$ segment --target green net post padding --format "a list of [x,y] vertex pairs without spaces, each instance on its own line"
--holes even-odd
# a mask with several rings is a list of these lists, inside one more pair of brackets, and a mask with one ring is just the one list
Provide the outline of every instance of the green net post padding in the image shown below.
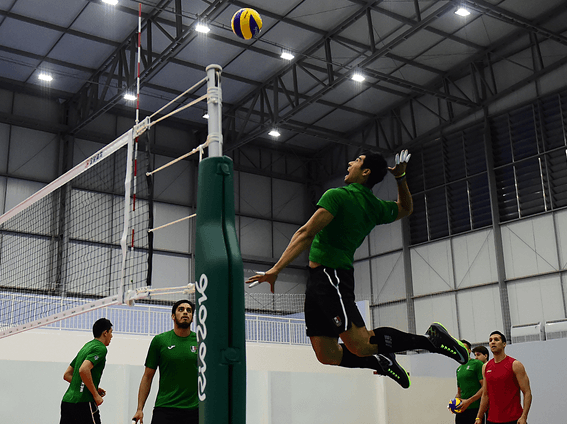
[[229,157],[210,157],[202,161],[199,166],[198,205],[197,209],[195,263],[196,289],[196,331],[199,344],[199,369],[198,384],[200,424],[245,424],[246,404],[245,318],[244,303],[244,281],[242,261],[236,235],[233,182],[233,163]]

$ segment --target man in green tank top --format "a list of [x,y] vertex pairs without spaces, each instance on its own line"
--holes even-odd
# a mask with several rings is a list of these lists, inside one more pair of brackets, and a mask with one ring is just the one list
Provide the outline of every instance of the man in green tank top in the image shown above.
[[197,345],[196,334],[189,329],[193,319],[194,304],[187,300],[179,300],[172,306],[172,318],[174,325],[174,329],[157,335],[152,339],[145,363],[145,371],[139,387],[137,410],[133,417],[133,421],[143,423],[143,409],[150,391],[155,372],[159,367],[159,387],[152,418],[151,424],[198,424],[198,410],[199,402],[197,394],[198,365],[197,356]]
[[94,339],[85,344],[70,364],[62,377],[70,384],[62,400],[60,424],[74,424],[93,423],[100,424],[100,416],[98,407],[103,403],[103,398],[106,393],[99,385],[106,361],[107,348],[112,338],[112,324],[107,318],[101,318],[94,323],[93,330]]
[[[424,336],[407,333],[386,326],[369,331],[355,303],[354,288],[354,252],[376,225],[387,224],[411,215],[413,208],[413,201],[406,180],[406,167],[411,155],[406,150],[396,155],[395,165],[389,168],[381,155],[371,152],[364,152],[348,164],[344,187],[331,189],[325,192],[317,204],[318,208],[309,220],[293,236],[288,246],[276,264],[269,270],[248,279],[247,283],[269,282],[272,293],[279,273],[305,250],[309,249],[309,276],[305,295],[305,319],[308,335],[318,360],[324,364],[353,368],[369,368],[380,374],[388,376],[406,389],[410,386],[409,374],[396,362],[394,353],[403,351],[421,349],[443,354],[464,364],[468,359],[466,348],[450,335],[441,324],[433,323]],[[398,190],[398,201],[385,201],[377,198],[372,191],[372,187],[383,179],[389,171],[395,179]],[[339,336],[343,343],[338,343]]]

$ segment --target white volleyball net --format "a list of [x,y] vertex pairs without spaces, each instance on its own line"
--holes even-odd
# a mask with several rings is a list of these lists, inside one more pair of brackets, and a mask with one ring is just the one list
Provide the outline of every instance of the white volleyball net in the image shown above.
[[0,337],[50,323],[74,314],[121,302],[125,290],[146,283],[148,264],[148,204],[147,200],[148,187],[145,178],[137,178],[136,169],[147,169],[148,155],[139,151],[135,160],[133,131],[131,130],[89,157],[0,217]]
[[[197,153],[200,159],[212,143],[223,144],[220,131],[221,115],[220,67],[211,65],[207,70],[207,76],[110,144],[90,156],[0,217],[0,338],[38,327],[91,331],[92,323],[102,316],[109,318],[117,331],[124,333],[154,335],[171,326],[171,303],[184,298],[195,301],[194,284],[186,281],[177,287],[156,287],[151,285],[152,235],[166,228],[190,223],[191,233],[195,232],[195,214],[152,228],[150,189],[155,174]],[[245,293],[246,323],[246,340],[252,342],[307,344],[303,315],[304,295],[251,292]],[[137,148],[137,138],[164,119],[200,101],[206,101],[209,114],[209,135],[205,143],[155,170],[150,169],[150,154]],[[204,84],[208,85],[207,93],[169,113],[163,111],[180,99],[202,88]],[[216,80],[216,88],[210,81]]]
[[[155,289],[151,285],[151,251],[150,204],[148,196],[152,173],[149,169],[149,153],[138,150],[138,138],[157,123],[201,101],[207,101],[208,112],[214,119],[210,120],[207,141],[192,152],[201,154],[213,142],[222,142],[221,127],[220,77],[221,69],[217,64],[207,67],[207,76],[152,115],[148,117],[111,143],[79,163],[70,170],[5,213],[0,218],[0,338],[41,326],[63,326],[59,321],[98,310],[113,305],[133,304],[135,300],[151,298],[164,293],[172,293],[186,297],[195,291],[191,283],[179,287]],[[166,114],[164,109],[177,104],[179,99],[201,88],[204,84],[208,85],[207,94]]]

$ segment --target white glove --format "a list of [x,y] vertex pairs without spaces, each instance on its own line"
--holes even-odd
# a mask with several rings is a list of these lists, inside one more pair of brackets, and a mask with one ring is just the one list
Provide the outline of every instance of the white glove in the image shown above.
[[400,153],[396,154],[395,159],[395,161],[396,165],[397,165],[404,162],[406,163],[410,161],[409,160],[411,156],[412,155],[408,153],[408,150],[402,150]]

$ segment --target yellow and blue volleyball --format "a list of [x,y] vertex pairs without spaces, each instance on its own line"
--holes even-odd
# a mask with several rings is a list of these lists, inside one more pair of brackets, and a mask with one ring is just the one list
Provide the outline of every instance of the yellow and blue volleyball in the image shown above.
[[231,22],[233,32],[239,37],[248,40],[258,35],[262,27],[262,20],[258,12],[250,8],[242,8],[233,15]]
[[459,398],[454,398],[456,399],[451,399],[447,408],[454,414],[461,413],[462,400]]

